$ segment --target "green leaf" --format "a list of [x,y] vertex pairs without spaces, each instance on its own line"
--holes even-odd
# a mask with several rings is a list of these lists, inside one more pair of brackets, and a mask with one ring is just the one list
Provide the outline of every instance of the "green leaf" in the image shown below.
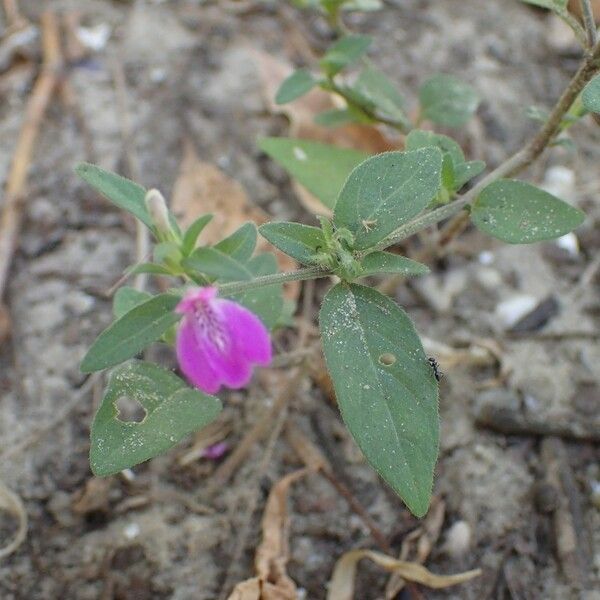
[[330,76],[334,75],[350,64],[358,60],[367,50],[372,41],[371,36],[361,35],[350,35],[342,38],[331,46],[321,60],[320,64],[323,70]]
[[306,94],[317,85],[318,81],[307,69],[299,69],[294,72],[283,81],[276,94],[275,99],[276,104],[284,104],[292,101]]
[[168,268],[162,265],[154,263],[139,263],[130,267],[126,270],[127,275],[131,275],[143,273],[151,274],[160,275],[172,276],[173,274]]
[[585,87],[582,94],[582,101],[584,106],[589,112],[600,113],[600,74],[590,81]]
[[320,314],[320,325],[326,362],[331,375],[343,419],[369,462],[402,499],[416,516],[423,516],[427,511],[432,491],[433,475],[439,445],[438,387],[419,338],[409,317],[389,298],[370,288],[354,284],[338,284],[329,291],[323,302]]
[[181,253],[179,244],[171,241],[166,241],[155,244],[153,251],[153,258],[156,264],[165,262],[173,264],[178,264],[181,259]]
[[361,277],[382,274],[397,274],[405,276],[415,276],[424,275],[430,272],[430,269],[425,265],[402,256],[388,252],[376,251],[365,256],[360,262],[363,271],[360,275]]
[[[209,275],[220,282],[249,281],[257,277],[277,272],[277,262],[275,256],[270,253],[262,253],[243,263],[213,248],[197,248],[190,256],[183,261],[184,267]],[[266,286],[226,296],[235,300],[256,314],[270,330],[275,325],[281,313],[283,304],[282,295],[282,285]]]
[[223,281],[234,281],[250,279],[251,275],[242,263],[215,248],[203,247],[199,247],[188,257],[182,260],[182,264],[184,268],[207,275],[216,280]]
[[476,226],[484,232],[508,243],[517,244],[524,244],[557,238],[573,230],[583,223],[585,217],[584,213],[543,190],[524,182],[512,180],[499,180],[486,187],[472,205],[471,218]]
[[414,150],[429,147],[437,147],[445,154],[449,154],[454,165],[458,165],[465,162],[465,158],[462,150],[459,144],[453,139],[447,136],[424,130],[414,129],[408,135],[405,142],[406,150]]
[[[95,476],[108,476],[145,461],[166,451],[187,435],[207,425],[217,417],[222,408],[219,399],[189,388],[174,374],[154,364],[138,361],[132,361],[115,369],[111,372],[104,396],[91,428],[90,466]],[[116,403],[122,396],[139,403],[147,413],[140,423],[120,421]]]
[[353,122],[357,122],[354,112],[346,108],[344,109],[331,109],[317,114],[314,118],[314,122],[325,127],[336,127]]
[[426,81],[420,90],[420,101],[423,117],[439,125],[450,127],[461,127],[470,119],[477,109],[479,102],[479,97],[476,91],[469,85],[464,83],[452,76],[441,74],[433,77]]
[[[232,295],[229,296],[256,314],[263,322],[267,328],[272,329],[277,323],[282,312],[283,308],[282,285],[278,284],[263,287]],[[275,257],[272,253],[262,253],[252,258],[245,265],[249,272],[249,278],[253,278],[276,273],[278,269],[277,261]]]
[[411,126],[404,111],[405,105],[404,99],[395,86],[385,74],[374,67],[368,66],[361,71],[357,80],[354,85],[354,89],[371,102],[378,112],[391,119],[398,122],[407,127]]
[[324,249],[326,245],[322,230],[320,228],[289,222],[275,222],[262,225],[259,229],[261,235],[276,247],[299,262],[305,264],[313,264],[312,258],[320,249]]
[[407,152],[391,152],[379,154],[366,160],[353,170],[341,191],[335,207],[333,221],[337,228],[346,228],[355,235],[355,249],[367,249],[383,239],[401,225],[423,210],[436,195],[441,185],[442,153],[436,148],[431,147]]
[[568,0],[521,0],[528,4],[533,5],[551,10],[560,14],[567,11]]
[[459,144],[453,139],[447,136],[428,131],[415,129],[410,132],[406,139],[406,150],[413,150],[432,146],[438,148],[443,152],[444,156],[450,156],[452,163],[452,181],[451,186],[445,186],[452,191],[456,191],[463,187],[467,182],[482,172],[485,168],[485,163],[481,161],[472,161],[466,162],[463,152]]
[[247,222],[229,236],[215,245],[214,248],[228,255],[237,260],[244,262],[250,258],[255,249],[257,238],[257,230],[256,225],[252,222]]
[[180,317],[174,310],[179,300],[177,296],[168,293],[155,296],[133,308],[114,322],[103,332],[98,337],[88,351],[81,364],[81,372],[91,372],[101,370],[119,364],[141,352],[146,346],[160,338]]
[[354,167],[367,158],[368,154],[354,150],[339,148],[335,146],[304,140],[289,138],[264,138],[259,141],[259,148],[276,161],[284,168],[302,185],[322,202],[325,207],[332,209],[343,184]]
[[91,164],[87,163],[80,163],[75,169],[76,173],[91,186],[120,208],[132,214],[147,226],[150,230],[154,231],[154,225],[146,207],[145,201],[146,189],[130,180]]
[[113,298],[113,314],[116,320],[121,317],[135,307],[151,298],[150,294],[146,292],[138,290],[132,287],[124,286],[117,290]]
[[469,181],[483,172],[486,166],[485,162],[481,161],[467,161],[455,167],[455,189],[458,190],[464,186]]
[[212,214],[206,214],[201,216],[193,222],[184,234],[181,246],[182,251],[185,256],[189,255],[194,249],[199,236],[207,224],[212,220],[213,216]]

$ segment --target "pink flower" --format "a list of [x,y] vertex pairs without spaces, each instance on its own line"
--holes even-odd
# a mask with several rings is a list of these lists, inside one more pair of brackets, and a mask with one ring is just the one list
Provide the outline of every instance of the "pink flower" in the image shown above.
[[174,310],[183,315],[177,334],[176,349],[179,364],[181,369],[191,383],[206,393],[215,394],[223,384],[230,388],[237,389],[245,386],[250,380],[254,364],[266,366],[271,362],[272,352],[269,334],[266,328],[257,316],[236,302],[217,297],[218,289],[213,287],[190,288]]

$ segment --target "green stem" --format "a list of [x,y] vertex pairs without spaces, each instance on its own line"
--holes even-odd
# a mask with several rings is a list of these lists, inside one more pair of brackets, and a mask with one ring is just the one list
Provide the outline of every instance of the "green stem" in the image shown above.
[[251,280],[227,283],[219,286],[219,290],[222,294],[226,295],[239,293],[266,286],[279,284],[291,281],[296,281],[312,279],[329,276],[332,272],[322,269],[320,266],[302,268],[296,271],[284,273],[278,273],[270,275],[261,276]]

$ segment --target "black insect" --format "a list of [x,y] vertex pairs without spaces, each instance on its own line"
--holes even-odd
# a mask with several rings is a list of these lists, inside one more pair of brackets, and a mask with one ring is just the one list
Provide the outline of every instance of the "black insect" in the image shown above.
[[442,371],[441,371],[438,363],[435,358],[431,357],[430,356],[427,360],[433,372],[435,379],[439,382],[443,376],[444,375]]

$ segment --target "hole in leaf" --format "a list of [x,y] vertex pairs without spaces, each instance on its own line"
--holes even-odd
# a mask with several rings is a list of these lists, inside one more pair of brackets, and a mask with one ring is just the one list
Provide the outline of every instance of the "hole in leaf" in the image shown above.
[[392,366],[396,361],[396,357],[394,354],[390,353],[385,353],[381,355],[380,355],[378,359],[379,363],[384,366]]
[[123,396],[118,398],[115,404],[118,412],[117,416],[118,420],[128,423],[140,423],[147,417],[147,412],[140,402],[125,396]]

